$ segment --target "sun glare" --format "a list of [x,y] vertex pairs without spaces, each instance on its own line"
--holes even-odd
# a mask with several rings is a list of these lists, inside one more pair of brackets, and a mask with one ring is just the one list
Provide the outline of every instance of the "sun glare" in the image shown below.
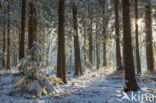
[[137,22],[138,25],[141,25],[142,23],[142,19],[138,19]]

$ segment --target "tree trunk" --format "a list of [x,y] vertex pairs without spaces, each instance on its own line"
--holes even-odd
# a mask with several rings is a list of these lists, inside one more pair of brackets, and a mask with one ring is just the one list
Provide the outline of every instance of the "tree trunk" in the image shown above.
[[106,41],[105,43],[106,37],[106,33],[105,35],[106,31],[106,27],[107,23],[106,25],[105,20],[106,19],[105,16],[105,0],[103,0],[103,66],[107,66],[107,62],[106,53]]
[[96,22],[96,61],[97,65],[96,63],[97,69],[98,71],[99,68],[99,49],[98,36],[99,38],[98,31],[98,24]]
[[124,90],[125,92],[132,91],[137,91],[139,87],[138,86],[136,82],[135,75],[135,70],[133,58],[133,54],[132,47],[131,42],[132,44],[131,37],[131,32],[130,17],[129,12],[130,14],[129,7],[129,0],[122,0],[123,12],[123,31],[124,35],[123,36],[124,44],[125,62],[125,86]]
[[88,6],[88,10],[90,22],[89,29],[89,60],[92,65],[92,47],[93,49],[92,44],[92,19],[91,6],[89,2]]
[[17,64],[17,53],[15,49],[14,51],[14,66],[18,65]]
[[106,44],[107,43],[103,42],[103,66],[107,66],[107,62],[106,55]]
[[29,13],[29,17],[28,30],[28,49],[31,49],[33,47],[33,43],[37,41],[37,14],[36,9],[32,1],[30,1],[29,4],[30,9]]
[[[72,45],[70,45],[70,65],[72,65]],[[72,39],[71,38],[71,40],[72,40]]]
[[5,54],[6,46],[5,48],[6,42],[6,38],[5,40],[6,36],[6,18],[5,17],[6,13],[6,9],[4,7],[4,14],[3,27],[4,31],[3,29],[3,55],[2,66],[4,69],[6,65],[5,64]]
[[119,17],[118,10],[119,0],[115,0],[115,30],[116,38],[115,36],[116,42],[116,65],[117,71],[123,70],[122,69],[121,57],[120,46],[120,41],[119,28],[119,19],[118,21]]
[[[84,24],[84,59],[86,62],[86,53],[87,55],[86,48],[86,24]],[[84,21],[84,23],[85,23],[85,22]]]
[[[125,50],[123,45],[123,59],[122,59],[122,68],[123,68],[123,70],[125,70],[125,59],[124,59],[125,58],[125,51],[124,51]],[[123,44],[124,45],[124,44]]]
[[139,48],[139,44],[138,40],[139,42],[138,37],[138,22],[137,24],[138,18],[138,2],[139,1],[135,0],[135,25],[136,31],[135,29],[136,36],[135,34],[136,44],[136,58],[137,70],[137,74],[141,74],[141,70],[140,61]]
[[10,69],[10,5],[8,1],[7,11],[8,9],[7,14],[8,12],[8,19],[7,17],[8,21],[8,25],[7,30],[8,28],[8,32],[7,35],[8,33],[7,38],[7,46],[8,44],[7,49],[7,69]]
[[64,83],[68,82],[66,80],[66,73],[65,58],[65,39],[64,35],[65,27],[64,29],[65,19],[65,0],[60,0],[59,5],[58,14],[59,18],[58,16],[58,23],[59,21],[58,26],[58,47],[57,62],[57,77],[61,78]]
[[74,31],[75,31],[74,36],[74,45],[75,59],[75,75],[82,75],[81,58],[80,60],[80,51],[79,42],[78,31],[77,16],[77,8],[75,4],[74,0],[73,1],[72,3],[73,17]]
[[153,43],[153,42],[152,38],[153,40],[152,33],[152,21],[151,17],[152,19],[151,14],[151,5],[150,1],[148,2],[147,3],[145,7],[145,24],[146,32],[145,30],[146,34],[146,51],[147,65],[147,70],[149,71],[153,71],[154,69],[154,62],[153,49],[153,45],[152,47]]
[[25,36],[25,21],[26,15],[25,17],[26,11],[26,0],[22,0],[22,12],[21,17],[22,15],[21,22],[21,31],[19,43],[19,59],[24,58],[24,44],[25,38],[24,40]]

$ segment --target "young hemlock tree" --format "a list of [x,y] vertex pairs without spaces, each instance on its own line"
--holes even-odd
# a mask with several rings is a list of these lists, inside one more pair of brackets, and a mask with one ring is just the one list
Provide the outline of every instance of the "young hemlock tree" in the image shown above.
[[115,36],[116,42],[116,65],[117,71],[123,70],[122,69],[122,65],[121,58],[120,45],[120,40],[119,27],[119,13],[118,12],[119,0],[115,0],[115,30],[116,38]]
[[151,9],[151,4],[150,0],[148,0],[147,2],[146,0],[145,7],[145,25],[146,31],[145,29],[146,39],[146,51],[147,65],[147,70],[151,72],[152,71],[154,70],[154,63],[153,48],[153,42],[152,38],[153,40],[152,31],[152,24]]
[[64,26],[65,22],[65,0],[60,0],[59,2],[58,17],[58,47],[57,62],[57,77],[61,78],[64,83],[68,82],[66,80],[66,71],[65,56],[65,38],[64,36],[65,32],[64,34],[65,28],[65,24]]
[[74,31],[74,45],[75,59],[75,74],[73,75],[82,75],[82,69],[81,64],[80,51],[79,40],[78,31],[78,27],[77,12],[77,7],[74,0],[72,0],[72,5],[73,17]]
[[137,91],[139,88],[136,81],[135,74],[135,70],[133,58],[132,44],[131,35],[131,30],[130,17],[129,12],[130,14],[129,7],[129,0],[122,0],[123,14],[123,31],[124,35],[123,33],[124,49],[125,57],[123,58],[125,61],[125,85],[124,90],[125,92],[132,91]]
[[53,83],[56,84],[60,84],[62,81],[58,78],[51,76],[47,77],[41,70],[43,67],[42,63],[40,61],[40,55],[42,55],[42,46],[40,44],[34,43],[33,46],[29,51],[25,57],[26,58],[21,59],[17,67],[21,69],[20,70],[19,74],[21,78],[18,79],[15,84],[13,90],[11,90],[9,94],[12,95],[24,95],[24,97],[29,98],[40,97],[44,95],[53,95],[55,92],[55,90],[52,85]]
[[19,43],[19,59],[24,58],[24,54],[25,48],[24,44],[25,38],[25,26],[26,12],[26,0],[22,0],[22,10],[21,17],[22,15],[21,20],[21,31]]

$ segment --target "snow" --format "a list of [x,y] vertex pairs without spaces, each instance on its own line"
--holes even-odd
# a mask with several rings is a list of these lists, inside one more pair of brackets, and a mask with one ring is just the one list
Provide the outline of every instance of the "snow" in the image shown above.
[[[84,73],[84,75],[80,76],[74,76],[71,74],[67,74],[68,82],[67,84],[63,84],[55,87],[56,92],[55,96],[46,96],[32,99],[24,98],[24,96],[9,96],[9,92],[14,86],[15,80],[16,80],[20,77],[14,76],[11,74],[9,75],[1,76],[0,81],[0,101],[3,101],[3,103],[131,103],[133,102],[122,98],[123,96],[123,89],[122,91],[123,82],[124,78],[123,73],[116,72],[112,69],[105,69],[103,70],[96,71],[89,73]],[[154,75],[147,75],[145,76],[144,74],[140,76],[137,76],[138,85],[140,86],[141,90],[138,90],[140,91],[133,93],[139,95],[147,93],[153,93],[156,97],[156,81],[148,79],[146,78],[150,77],[156,78],[156,76]],[[127,93],[127,94],[130,98],[131,93],[132,92]],[[147,102],[135,102],[138,103],[149,103]],[[155,102],[148,102],[151,103],[156,103],[156,99]]]

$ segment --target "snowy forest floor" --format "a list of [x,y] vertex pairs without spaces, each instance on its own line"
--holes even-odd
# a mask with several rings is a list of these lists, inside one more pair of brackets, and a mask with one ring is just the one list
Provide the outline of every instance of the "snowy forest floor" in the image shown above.
[[[14,76],[13,73],[17,72],[15,71],[10,71],[10,73],[4,75],[4,72],[0,70],[0,74],[3,74],[0,78],[0,103],[156,103],[156,98],[155,96],[155,101],[151,102],[145,101],[131,101],[122,98],[123,96],[123,88],[122,90],[124,78],[124,74],[119,72],[116,72],[112,69],[105,69],[103,70],[96,71],[89,73],[84,73],[84,75],[76,77],[71,74],[67,74],[67,78],[68,82],[67,84],[61,84],[60,86],[56,86],[56,89],[57,93],[54,97],[50,96],[46,96],[38,98],[30,99],[26,98],[23,96],[10,96],[8,95],[9,91],[13,88],[15,81],[18,77]],[[141,94],[151,93],[155,95],[156,97],[156,75],[147,75],[144,74],[142,75],[137,76],[137,81],[140,88],[140,90],[136,92],[135,92],[137,96],[136,97],[143,95]],[[132,93],[128,93],[129,97]]]

